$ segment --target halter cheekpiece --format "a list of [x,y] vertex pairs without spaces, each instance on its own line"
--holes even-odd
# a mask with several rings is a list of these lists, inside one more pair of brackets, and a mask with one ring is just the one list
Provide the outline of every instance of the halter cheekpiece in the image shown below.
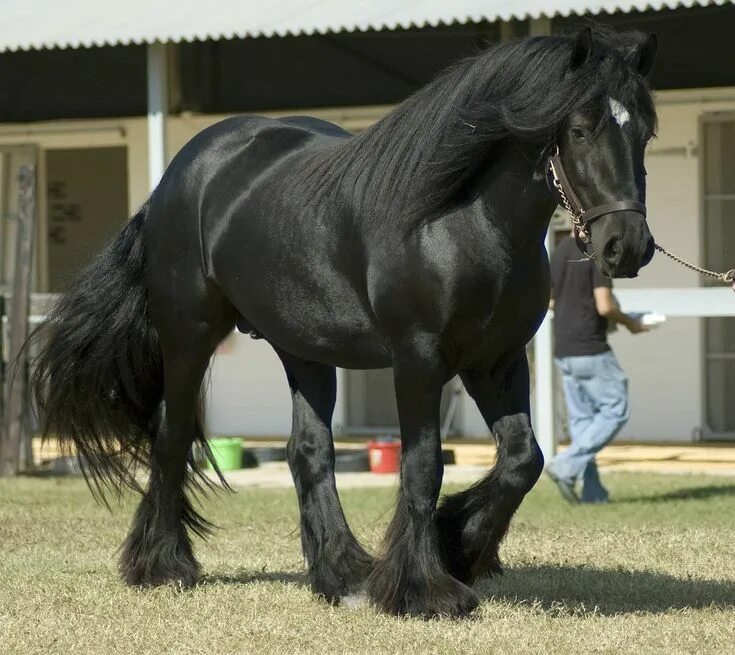
[[647,213],[646,206],[641,202],[630,200],[625,200],[599,205],[586,210],[573,188],[563,167],[558,145],[553,153],[548,159],[547,172],[554,189],[559,193],[564,207],[569,214],[573,223],[575,237],[583,242],[586,247],[591,241],[588,226],[603,215],[624,211],[631,211],[639,213],[645,218]]

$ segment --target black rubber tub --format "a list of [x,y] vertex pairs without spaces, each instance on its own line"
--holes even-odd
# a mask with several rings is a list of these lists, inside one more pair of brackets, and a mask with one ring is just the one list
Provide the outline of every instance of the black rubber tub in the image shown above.
[[279,462],[286,461],[286,447],[270,447],[264,446],[262,447],[253,447],[248,449],[253,455],[259,465],[269,462]]
[[241,464],[242,468],[256,468],[259,464],[258,460],[252,450],[248,448],[242,448],[242,459]]
[[366,472],[370,470],[369,457],[367,449],[338,449],[335,453],[335,472]]

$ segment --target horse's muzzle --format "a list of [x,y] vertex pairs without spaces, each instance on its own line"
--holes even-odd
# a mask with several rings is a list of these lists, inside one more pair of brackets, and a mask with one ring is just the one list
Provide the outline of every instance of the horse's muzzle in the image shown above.
[[649,234],[631,244],[629,237],[620,235],[613,235],[606,241],[601,253],[601,270],[610,277],[621,278],[630,278],[637,277],[639,270],[650,262],[655,251],[655,243],[653,237]]

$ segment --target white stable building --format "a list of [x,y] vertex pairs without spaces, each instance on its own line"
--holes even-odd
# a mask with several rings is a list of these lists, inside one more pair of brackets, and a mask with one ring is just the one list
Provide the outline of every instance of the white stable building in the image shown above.
[[[482,43],[521,35],[565,32],[589,17],[616,27],[656,31],[662,44],[653,79],[659,112],[659,129],[647,155],[649,223],[659,243],[694,263],[724,271],[735,264],[735,2],[674,1],[502,0],[327,2],[276,0],[266,4],[233,0],[102,3],[85,0],[27,2],[4,0],[0,28],[0,287],[7,287],[13,267],[15,176],[22,163],[36,163],[39,180],[37,253],[34,270],[36,291],[64,291],[74,273],[145,199],[174,153],[200,129],[233,113],[312,114],[332,120],[355,132],[365,128],[454,60],[475,51]],[[620,438],[650,442],[735,439],[735,405],[727,401],[735,386],[735,296],[729,289],[702,285],[707,281],[658,255],[638,279],[615,282],[624,311],[653,311],[667,315],[668,321],[654,332],[633,338],[623,332],[612,335],[612,343],[632,383],[632,417]],[[216,434],[280,437],[289,434],[291,417],[289,393],[279,361],[266,343],[235,333],[221,345],[213,363],[209,399],[209,429]],[[341,371],[335,430],[358,435],[398,431],[390,371]],[[555,419],[550,323],[548,319],[534,344],[535,427],[547,452],[564,433]],[[457,436],[487,437],[487,428],[466,392],[445,396],[446,427]]]

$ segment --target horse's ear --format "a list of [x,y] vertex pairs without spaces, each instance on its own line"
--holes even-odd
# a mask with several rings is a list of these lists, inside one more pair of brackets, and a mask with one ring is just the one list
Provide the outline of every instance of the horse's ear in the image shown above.
[[572,53],[570,61],[570,66],[573,71],[586,63],[591,57],[593,50],[593,41],[591,28],[587,27],[580,31],[576,37],[575,41],[572,48]]
[[636,49],[633,55],[633,64],[640,75],[644,77],[648,75],[655,61],[658,49],[658,39],[655,33],[650,33],[647,37]]

